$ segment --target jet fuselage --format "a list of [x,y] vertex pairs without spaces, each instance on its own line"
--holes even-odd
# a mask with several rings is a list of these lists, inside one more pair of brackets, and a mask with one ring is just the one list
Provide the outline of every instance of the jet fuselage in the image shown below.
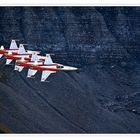
[[77,68],[68,66],[63,66],[65,65],[55,63],[51,64],[43,64],[43,61],[35,62],[37,63],[33,62],[29,62],[27,61],[21,62],[23,61],[17,61],[17,65],[25,67],[28,67],[34,70],[45,71],[59,71],[63,70],[64,71],[68,71],[77,70]]
[[11,52],[13,54],[17,54],[18,50],[19,49],[0,49],[0,54],[4,54],[3,55],[6,53]]
[[25,60],[30,60],[31,58],[31,54],[11,54],[5,53],[4,55],[6,59],[19,60],[24,57]]

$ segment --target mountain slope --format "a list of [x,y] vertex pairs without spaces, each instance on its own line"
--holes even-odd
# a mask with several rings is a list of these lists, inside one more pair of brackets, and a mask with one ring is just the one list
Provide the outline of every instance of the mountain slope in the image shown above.
[[60,72],[52,75],[47,79],[51,82],[41,83],[40,80],[41,73],[39,71],[34,79],[26,79],[27,71],[25,68],[21,74],[13,70],[15,66],[4,66],[5,60],[2,58],[0,62],[0,132],[15,133],[140,133],[140,127],[139,123],[140,119],[140,110],[139,106],[140,102],[140,84],[139,41],[139,8],[137,7],[132,8],[114,7],[29,7],[1,7],[0,20],[0,43],[8,47],[10,40],[16,38],[21,41],[17,43],[26,43],[30,45],[25,48],[36,50],[41,50],[43,54],[51,52],[56,54],[52,57],[55,63],[56,62],[78,67],[80,70],[76,72]]

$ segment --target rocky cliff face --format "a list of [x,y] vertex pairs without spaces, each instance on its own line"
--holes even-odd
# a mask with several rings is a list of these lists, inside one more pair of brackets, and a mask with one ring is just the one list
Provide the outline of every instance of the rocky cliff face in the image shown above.
[[53,74],[49,77],[49,83],[40,83],[40,77],[41,73],[39,72],[34,79],[26,79],[27,69],[20,73],[13,71],[13,66],[5,66],[4,63],[5,62],[4,58],[0,60],[1,67],[0,68],[0,132],[15,133],[140,133],[140,63],[139,50],[140,8],[138,7],[54,7],[1,7],[0,20],[0,43],[8,47],[11,39],[20,39],[19,43],[27,43],[26,49],[41,50],[43,54],[51,52],[54,53],[53,61],[79,67],[81,71],[75,72],[61,72]]

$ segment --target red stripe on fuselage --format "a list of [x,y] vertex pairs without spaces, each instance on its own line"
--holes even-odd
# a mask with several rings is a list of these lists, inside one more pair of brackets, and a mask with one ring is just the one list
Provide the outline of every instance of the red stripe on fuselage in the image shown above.
[[0,54],[3,54],[7,51],[4,50],[0,50]]
[[[17,57],[13,55],[6,55],[5,57],[8,59],[17,60],[19,60],[23,57]],[[30,58],[25,58],[27,57],[23,58],[26,60],[30,60]]]
[[57,66],[57,64],[45,64],[41,63],[43,64],[39,64],[36,66]]
[[[24,67],[28,67],[34,70],[38,70],[42,71],[46,70],[51,71],[56,71],[59,69],[55,68],[47,68],[41,66],[57,66],[57,64],[51,64],[47,65],[41,64],[35,64],[37,65],[33,64],[30,64],[28,63],[29,61],[24,62],[26,61],[22,62],[17,62],[17,65],[19,65]],[[31,61],[30,60],[30,62],[31,62]]]
[[[27,61],[29,60],[23,62],[21,61],[17,61],[17,64],[21,66],[28,67],[33,67],[35,65],[33,64],[28,63],[31,62],[35,62],[33,61]],[[38,66],[42,66],[42,64],[35,64]],[[38,62],[42,62],[43,63],[42,61],[38,61]]]
[[19,50],[17,49],[4,49],[8,51],[11,50]]
[[[0,54],[9,53],[7,52],[11,50],[12,51],[17,50],[19,49],[0,49]],[[12,52],[14,55],[14,53],[16,54],[18,53]]]
[[57,71],[59,69],[55,68],[46,68],[38,66],[35,66],[31,67],[31,69],[35,70],[46,71],[44,70],[49,71]]
[[17,62],[17,65],[25,67],[30,67],[31,64],[25,63],[21,62],[23,63]]

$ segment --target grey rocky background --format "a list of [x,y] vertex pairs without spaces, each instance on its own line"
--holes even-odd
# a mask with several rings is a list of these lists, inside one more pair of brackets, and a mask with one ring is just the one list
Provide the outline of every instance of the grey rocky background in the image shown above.
[[34,79],[26,79],[27,69],[20,73],[13,71],[13,65],[8,66],[4,66],[5,60],[3,57],[0,61],[0,132],[11,133],[140,133],[140,52],[140,40],[140,7],[0,7],[0,45],[3,45],[8,48],[11,39],[19,39],[18,43],[27,43],[26,49],[40,50],[43,56],[46,53],[54,53],[53,60],[60,63],[78,67],[80,71],[74,72],[61,72],[51,75],[48,79],[50,83],[40,83],[40,73],[39,71]]

